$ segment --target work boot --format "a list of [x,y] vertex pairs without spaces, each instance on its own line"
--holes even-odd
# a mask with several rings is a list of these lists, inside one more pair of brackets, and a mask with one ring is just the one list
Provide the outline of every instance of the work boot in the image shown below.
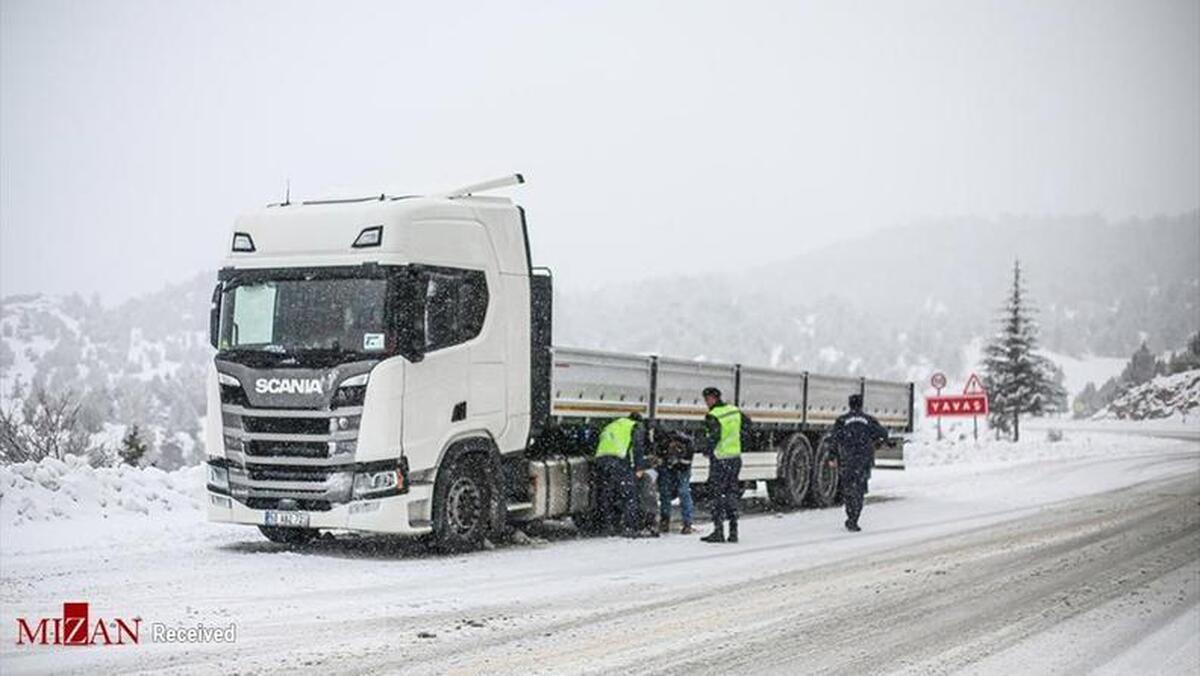
[[857,532],[861,531],[861,529],[855,520],[846,519],[845,524],[845,528],[849,531],[853,532]]
[[658,529],[659,533],[664,534],[669,533],[670,528],[670,524],[669,519],[665,518],[661,518],[659,522]]
[[734,543],[738,542],[738,520],[731,520],[729,526],[729,535],[725,542]]
[[719,522],[715,522],[713,532],[707,536],[701,538],[701,541],[712,543],[721,543],[725,542],[724,529],[723,523]]
[[682,526],[680,533],[684,535],[693,534],[694,530],[690,523],[685,522]]

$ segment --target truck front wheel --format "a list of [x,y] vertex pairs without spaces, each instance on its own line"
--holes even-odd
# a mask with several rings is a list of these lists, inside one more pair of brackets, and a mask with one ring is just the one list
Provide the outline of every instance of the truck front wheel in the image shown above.
[[269,540],[276,543],[295,546],[306,544],[314,539],[318,533],[317,529],[269,526],[258,526],[260,532]]
[[492,500],[492,486],[487,477],[485,456],[474,452],[459,457],[448,470],[444,478],[439,477],[435,494],[434,543],[439,550],[447,552],[462,552],[480,548],[489,529],[489,506]]

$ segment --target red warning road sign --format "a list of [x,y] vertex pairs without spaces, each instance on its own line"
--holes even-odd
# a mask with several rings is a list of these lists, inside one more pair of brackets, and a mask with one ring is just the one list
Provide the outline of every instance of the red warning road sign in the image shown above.
[[931,397],[926,397],[926,416],[969,416],[986,415],[988,411],[988,401],[985,394],[958,395]]
[[975,373],[972,373],[969,378],[963,391],[963,395],[986,395],[986,392],[981,382]]

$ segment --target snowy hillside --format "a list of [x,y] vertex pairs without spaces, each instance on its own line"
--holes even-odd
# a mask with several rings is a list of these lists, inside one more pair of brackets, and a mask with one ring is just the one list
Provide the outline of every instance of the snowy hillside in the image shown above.
[[[818,371],[858,373],[923,379],[933,368],[963,376],[973,363],[964,350],[975,338],[992,335],[994,318],[1011,278],[1013,259],[1020,258],[1032,299],[1040,314],[1042,348],[1077,360],[1070,372],[1081,373],[1096,365],[1106,374],[1112,365],[1095,361],[1094,356],[1127,359],[1144,339],[1154,351],[1178,348],[1200,327],[1200,211],[1174,217],[1114,224],[1096,216],[1067,219],[1004,218],[1002,222],[966,219],[886,230],[868,238],[847,241],[784,261],[732,274],[708,274],[608,285],[589,293],[563,294],[556,305],[555,340],[565,344],[790,366]],[[1070,384],[1072,393],[1097,375]]]
[[1148,420],[1174,418],[1195,420],[1200,414],[1200,369],[1164,376],[1159,376],[1148,382],[1132,388],[1095,415],[1094,419]]
[[0,403],[6,411],[19,411],[32,391],[40,389],[79,405],[80,423],[98,449],[114,450],[127,425],[139,425],[152,448],[146,460],[170,468],[198,460],[199,418],[204,415],[203,384],[204,366],[211,353],[206,334],[207,298],[212,284],[205,275],[109,309],[79,297],[17,296],[5,298],[0,313]]

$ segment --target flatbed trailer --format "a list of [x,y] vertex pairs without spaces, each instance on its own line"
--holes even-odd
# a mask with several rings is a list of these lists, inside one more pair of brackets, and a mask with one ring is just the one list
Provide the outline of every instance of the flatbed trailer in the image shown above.
[[[751,438],[743,450],[740,478],[745,483],[765,481],[773,503],[783,507],[828,506],[837,501],[837,475],[827,464],[831,450],[824,439],[837,417],[846,411],[850,394],[862,394],[865,409],[893,434],[893,443],[877,452],[876,466],[902,469],[904,435],[913,432],[913,384],[649,355],[635,355],[576,348],[552,347],[548,349],[551,366],[546,394],[549,414],[530,448],[529,470],[534,494],[509,506],[517,519],[540,519],[585,511],[591,507],[589,459],[597,431],[613,418],[634,413],[642,414],[652,435],[679,430],[694,436],[701,434],[707,410],[700,392],[706,387],[717,387],[751,419]],[[693,462],[692,483],[704,483],[708,476],[708,459],[698,454]]]

